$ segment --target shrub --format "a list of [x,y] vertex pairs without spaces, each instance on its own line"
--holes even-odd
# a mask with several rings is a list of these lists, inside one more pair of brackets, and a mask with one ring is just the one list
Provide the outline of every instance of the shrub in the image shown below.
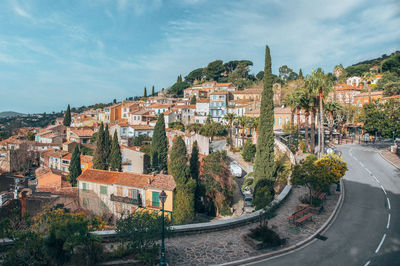
[[252,143],[251,139],[248,139],[245,144],[243,150],[242,155],[243,159],[247,162],[252,162],[254,158],[256,151],[256,145]]
[[274,247],[282,245],[286,242],[285,240],[280,238],[278,234],[269,228],[268,227],[267,223],[264,224],[259,226],[253,229],[250,229],[251,234],[250,232],[249,236],[255,240],[263,242],[263,247],[266,248]]

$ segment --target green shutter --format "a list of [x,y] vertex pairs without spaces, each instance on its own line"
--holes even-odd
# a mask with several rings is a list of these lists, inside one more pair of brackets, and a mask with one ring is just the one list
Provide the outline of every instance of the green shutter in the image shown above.
[[160,205],[159,198],[159,194],[161,193],[157,192],[152,192],[152,206],[157,207],[161,206]]
[[87,189],[87,184],[86,183],[82,183],[82,189],[85,190]]
[[100,194],[105,194],[106,196],[107,192],[107,187],[105,186],[100,186]]

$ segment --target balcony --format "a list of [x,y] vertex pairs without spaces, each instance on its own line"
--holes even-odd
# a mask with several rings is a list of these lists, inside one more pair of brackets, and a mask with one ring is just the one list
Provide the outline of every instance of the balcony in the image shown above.
[[140,197],[140,196],[136,199],[128,197],[117,196],[113,194],[110,195],[110,200],[113,201],[124,203],[131,204],[139,206],[142,206],[142,201]]

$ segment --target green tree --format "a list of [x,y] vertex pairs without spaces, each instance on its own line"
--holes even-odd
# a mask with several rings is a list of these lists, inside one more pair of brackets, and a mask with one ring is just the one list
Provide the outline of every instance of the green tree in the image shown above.
[[179,74],[177,78],[177,83],[179,83],[183,81],[182,78],[181,74],[180,76]]
[[203,69],[203,74],[207,80],[212,81],[217,81],[220,79],[221,75],[225,70],[224,66],[223,65],[223,61],[221,60],[216,60],[214,61],[209,63],[208,66]]
[[279,68],[279,78],[285,82],[292,80],[296,80],[298,77],[298,75],[290,68],[286,65],[284,65]]
[[63,125],[69,127],[71,123],[71,114],[70,105],[68,105],[67,109],[64,116]]
[[203,68],[199,68],[190,72],[185,78],[185,82],[193,84],[196,81],[201,81],[203,78]]
[[147,89],[145,85],[144,90],[144,96],[142,97],[147,98]]
[[192,150],[190,160],[190,175],[193,179],[197,181],[199,176],[199,166],[200,168],[199,159],[199,150],[197,141],[195,141],[192,146]]
[[70,163],[68,170],[69,170],[68,181],[75,187],[77,183],[76,177],[77,178],[81,173],[81,166],[80,151],[78,145],[77,145],[74,150],[71,158]]
[[183,96],[183,92],[186,88],[190,87],[190,84],[186,82],[176,82],[168,91],[169,93],[176,97],[181,97]]
[[109,169],[110,165],[111,155],[111,150],[112,142],[108,126],[108,124],[106,124],[104,132],[104,148],[105,160],[106,166],[105,164],[105,169]]
[[235,70],[228,75],[228,81],[232,83],[236,86],[237,86],[239,90],[242,90],[252,84],[252,82],[253,81],[249,80],[249,69],[243,62],[239,63]]
[[122,170],[122,157],[119,144],[118,142],[118,138],[117,131],[114,131],[114,134],[112,142],[111,152],[110,167],[111,171],[117,171],[121,172]]
[[35,133],[31,131],[30,131],[28,132],[27,132],[26,136],[27,140],[32,141],[36,140],[35,139]]
[[274,188],[273,190],[274,185],[274,181],[266,179],[260,179],[262,180],[258,180],[254,188],[253,199],[252,203],[254,206],[256,210],[258,210],[264,208],[269,204],[271,203],[274,197]]
[[178,136],[180,137],[176,137],[173,143],[170,155],[169,163],[168,164],[168,168],[169,174],[171,174],[174,178],[175,182],[178,184],[184,184],[188,181],[189,175],[189,168],[187,164],[187,156],[186,147],[182,137]]
[[272,91],[273,80],[271,68],[271,60],[269,47],[267,45],[266,48],[264,77],[263,81],[264,83],[264,87],[262,94],[259,123],[259,135],[256,149],[254,174],[256,181],[263,179],[271,179],[274,166],[274,135],[273,131],[274,117],[273,90]]
[[168,149],[167,139],[165,130],[165,126],[164,115],[160,114],[156,123],[154,130],[152,139],[151,152],[151,158],[152,168],[157,171],[163,171],[161,170],[167,171],[167,167]]
[[234,122],[236,117],[235,113],[226,113],[224,117],[224,121],[225,119],[228,123],[229,127],[229,143],[231,146],[232,147],[234,146],[233,143],[232,135],[233,125]]
[[153,84],[152,88],[152,92],[151,96],[155,96],[155,89]]
[[299,72],[298,79],[304,79],[302,71],[302,69],[300,69]]
[[196,96],[194,95],[191,99],[190,103],[191,105],[195,105],[197,100],[196,101]]
[[186,147],[183,139],[179,136],[174,140],[170,155],[168,166],[169,173],[173,176],[175,181],[177,185],[176,191],[176,198],[174,206],[174,216],[175,222],[179,224],[187,221],[194,217],[195,201],[196,181],[190,178],[190,169],[187,163]]
[[252,139],[247,139],[247,140],[244,146],[242,154],[243,159],[247,162],[252,162],[254,158],[256,151],[256,145],[253,144],[251,140]]
[[382,72],[388,71],[397,73],[397,75],[400,75],[400,53],[396,53],[398,54],[394,55],[383,61],[381,66]]
[[264,71],[261,71],[257,73],[256,77],[258,81],[262,81],[264,76]]
[[93,167],[94,169],[107,170],[105,147],[105,137],[104,126],[102,122],[99,129],[99,130],[97,134],[96,146],[93,158]]

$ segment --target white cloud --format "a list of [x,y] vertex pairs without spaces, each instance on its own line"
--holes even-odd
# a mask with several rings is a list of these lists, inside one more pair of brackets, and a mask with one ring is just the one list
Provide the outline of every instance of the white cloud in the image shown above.
[[20,16],[27,18],[32,18],[32,16],[26,11],[16,4],[15,4],[13,8],[15,13]]

